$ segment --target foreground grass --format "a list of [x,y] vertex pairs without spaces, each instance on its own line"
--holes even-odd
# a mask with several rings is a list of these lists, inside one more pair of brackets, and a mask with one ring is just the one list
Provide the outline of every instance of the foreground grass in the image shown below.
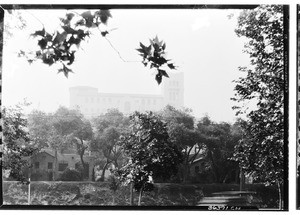
[[[79,205],[102,206],[110,206],[114,205],[121,206],[128,206],[130,201],[130,192],[129,187],[122,187],[114,193],[114,192],[109,189],[109,184],[106,182],[31,182],[31,205]],[[155,189],[150,192],[146,192],[143,194],[142,203],[143,206],[196,206],[202,197],[211,195],[211,193],[216,192],[232,190],[238,190],[240,186],[233,184],[181,184],[162,183],[158,184],[155,184]],[[16,182],[7,182],[3,182],[3,205],[28,205],[28,186],[20,184]],[[247,187],[248,190],[256,191],[255,201],[259,200],[262,204],[258,207],[276,208],[277,204],[277,194],[275,189],[265,187],[262,185],[252,185]],[[137,206],[138,194],[134,193],[134,202]]]

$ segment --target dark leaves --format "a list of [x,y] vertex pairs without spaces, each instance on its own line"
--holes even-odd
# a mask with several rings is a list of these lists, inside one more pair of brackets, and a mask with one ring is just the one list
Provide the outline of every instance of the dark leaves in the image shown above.
[[83,24],[87,25],[85,26],[89,28],[93,26],[94,25],[93,20],[94,20],[94,16],[92,15],[90,11],[87,11],[81,14],[81,15],[85,21],[85,23]]
[[44,37],[46,32],[44,28],[42,30],[38,31],[37,31],[34,33],[30,35],[34,37],[39,36]]
[[102,31],[101,34],[104,38],[106,35],[107,33],[108,35],[108,31]]
[[102,23],[106,25],[109,18],[112,18],[112,16],[109,10],[100,10],[98,13],[99,16]]
[[175,67],[173,63],[168,63],[168,61],[171,61],[165,58],[165,53],[166,45],[163,41],[159,41],[157,35],[154,39],[150,39],[150,44],[151,45],[147,46],[142,43],[140,43],[140,48],[136,49],[139,53],[139,55],[143,57],[143,61],[142,62],[144,66],[148,66],[148,64],[151,70],[151,68],[155,68],[157,69],[157,73],[155,77],[155,79],[159,85],[162,81],[162,77],[169,77],[169,76],[165,70],[164,70],[160,68],[166,65],[170,69],[175,69]]
[[162,75],[160,76],[164,76],[168,78],[169,78],[169,76],[166,72],[165,70],[158,69],[158,74]]
[[169,63],[171,64],[167,64],[170,69],[176,69],[174,65],[172,64],[174,63]]
[[44,39],[42,39],[38,41],[38,45],[39,45],[41,49],[45,49],[47,45],[47,41]]
[[[55,33],[51,34],[47,32],[44,27],[42,30],[35,31],[32,35],[34,37],[38,37],[37,43],[40,50],[33,51],[32,53],[26,53],[22,51],[18,54],[18,56],[27,58],[27,61],[31,63],[36,60],[41,60],[45,64],[50,66],[58,62],[66,62],[67,60],[67,65],[72,65],[74,61],[75,57],[76,50],[69,51],[72,46],[79,48],[80,43],[86,39],[91,33],[90,28],[98,27],[100,23],[107,24],[108,19],[112,16],[108,10],[100,10],[94,13],[90,11],[86,11],[81,14],[73,13],[66,13],[65,17],[60,19],[61,21],[61,29],[58,29]],[[63,64],[64,66],[57,72],[64,72],[66,78],[71,70]],[[108,31],[104,31],[100,33],[104,38],[108,33]],[[75,18],[74,19],[75,15],[77,21],[72,22]],[[35,57],[30,57],[33,55]]]
[[68,78],[69,73],[73,71],[67,67],[63,64],[63,68],[59,69],[58,73],[62,73],[61,72],[66,76],[64,77]]
[[156,74],[155,79],[159,85],[162,81],[162,75],[160,74]]

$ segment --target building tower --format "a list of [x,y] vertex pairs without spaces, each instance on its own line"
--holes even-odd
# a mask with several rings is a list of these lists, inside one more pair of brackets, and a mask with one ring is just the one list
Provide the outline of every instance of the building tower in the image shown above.
[[162,94],[164,98],[164,106],[169,105],[170,105],[176,108],[180,108],[184,107],[184,75],[181,71],[180,73],[171,73],[169,74],[170,78],[166,78],[163,80],[162,93]]
[[92,109],[93,109],[95,105],[94,101],[96,100],[98,93],[98,89],[93,87],[81,86],[77,86],[79,87],[72,87],[69,89],[70,95],[70,108],[74,109],[78,109],[85,115],[89,115],[93,114],[89,111]]

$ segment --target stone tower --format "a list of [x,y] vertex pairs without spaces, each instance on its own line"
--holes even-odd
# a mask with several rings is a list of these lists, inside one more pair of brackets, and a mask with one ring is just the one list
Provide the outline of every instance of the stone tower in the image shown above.
[[164,78],[162,82],[163,82],[162,90],[162,94],[164,98],[164,105],[170,105],[176,108],[180,108],[184,107],[184,75],[182,72],[178,73],[171,73],[170,71],[169,76],[171,78]]

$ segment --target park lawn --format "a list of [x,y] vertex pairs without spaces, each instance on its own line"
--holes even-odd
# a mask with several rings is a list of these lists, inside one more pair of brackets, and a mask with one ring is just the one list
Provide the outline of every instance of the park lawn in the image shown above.
[[[109,183],[105,182],[61,182],[35,181],[31,183],[31,205],[78,205],[101,206],[110,206],[114,205],[119,206],[128,206],[130,201],[130,192],[129,187],[120,187],[115,193],[109,189]],[[154,191],[143,193],[142,204],[144,206],[196,206],[203,196],[210,196],[212,193],[217,192],[235,190],[239,190],[239,185],[235,184],[186,184],[164,183],[156,183]],[[17,182],[5,181],[3,183],[3,205],[28,205],[28,185],[23,185]],[[254,198],[258,199],[261,203],[260,208],[277,208],[278,195],[276,189],[258,184],[253,185],[247,185],[246,189],[257,193]],[[138,193],[134,193],[134,202],[137,206],[138,197]]]

